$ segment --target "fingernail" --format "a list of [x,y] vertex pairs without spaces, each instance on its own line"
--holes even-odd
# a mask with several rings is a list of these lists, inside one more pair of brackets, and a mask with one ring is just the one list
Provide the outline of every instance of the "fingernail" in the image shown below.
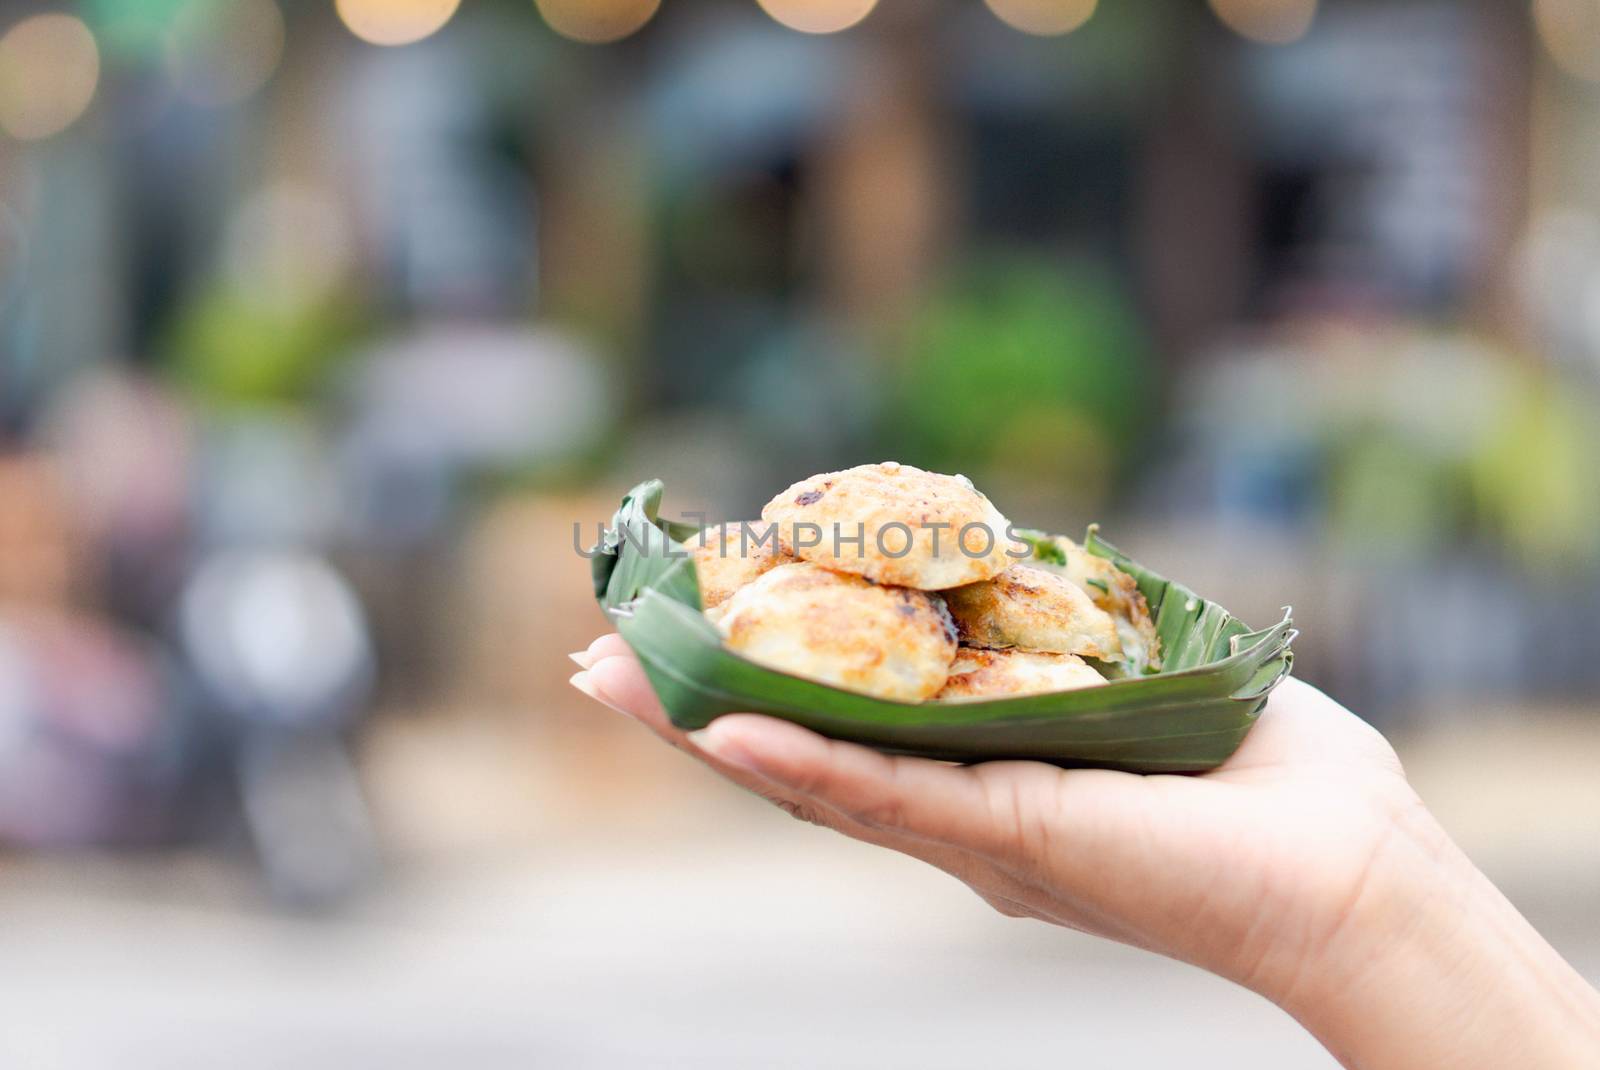
[[598,687],[587,671],[580,671],[569,678],[569,684],[593,700],[619,713],[632,717],[630,712],[607,697]]
[[567,654],[568,658],[585,670],[591,668],[594,662],[593,655],[586,650]]
[[714,724],[687,734],[687,739],[698,749],[725,763],[753,772],[764,772],[747,750],[737,741],[726,738],[725,734],[717,731]]
[[588,673],[585,669],[574,674],[568,680],[570,685],[592,699],[605,705],[611,705],[598,689],[590,678]]

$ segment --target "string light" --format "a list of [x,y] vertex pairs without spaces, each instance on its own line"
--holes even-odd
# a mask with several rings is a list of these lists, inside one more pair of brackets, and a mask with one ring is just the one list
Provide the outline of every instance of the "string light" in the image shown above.
[[427,38],[444,26],[458,9],[461,0],[336,0],[336,11],[349,30],[363,40],[376,45],[395,46],[410,44]]
[[1541,41],[1557,66],[1572,76],[1591,81],[1600,81],[1600,0],[1534,0],[1533,7],[1534,22]]
[[1220,20],[1240,35],[1259,43],[1280,45],[1292,43],[1305,35],[1316,14],[1317,0],[1209,0],[1212,9]]
[[16,24],[0,40],[0,127],[19,140],[46,139],[66,129],[84,113],[94,97],[100,74],[99,52],[89,28],[75,16],[55,13],[35,15]]
[[876,6],[877,0],[758,0],[762,8],[776,21],[792,29],[807,33],[824,34],[842,31],[862,21]]
[[660,0],[536,0],[537,7],[551,29],[564,37],[587,44],[609,43],[625,38],[638,30],[654,16],[660,5]]
[[1096,10],[1098,0],[985,0],[988,7],[1002,22],[1024,33],[1037,36],[1056,36],[1068,33],[1085,23]]

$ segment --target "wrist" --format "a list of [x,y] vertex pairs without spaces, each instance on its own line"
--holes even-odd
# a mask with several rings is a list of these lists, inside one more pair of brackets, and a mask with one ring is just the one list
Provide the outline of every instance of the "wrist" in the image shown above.
[[1590,1065],[1600,1045],[1600,998],[1479,872],[1418,802],[1397,818],[1350,897],[1327,917],[1299,966],[1286,974],[1286,982],[1263,992],[1295,1017],[1347,1066],[1378,1070],[1385,1067],[1534,1065],[1556,1067]]

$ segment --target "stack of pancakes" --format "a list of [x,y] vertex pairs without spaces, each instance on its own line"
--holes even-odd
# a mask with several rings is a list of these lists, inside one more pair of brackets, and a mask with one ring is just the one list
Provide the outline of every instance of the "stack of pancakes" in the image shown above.
[[761,521],[708,528],[691,544],[704,606],[731,651],[780,671],[888,700],[958,702],[1081,688],[1105,682],[1093,663],[1122,663],[1130,646],[1151,654],[1154,640],[1148,612],[1130,577],[1066,539],[1056,540],[1064,565],[1032,559],[1030,545],[1014,537],[1008,520],[966,479],[886,462],[811,477],[787,488],[765,505]]

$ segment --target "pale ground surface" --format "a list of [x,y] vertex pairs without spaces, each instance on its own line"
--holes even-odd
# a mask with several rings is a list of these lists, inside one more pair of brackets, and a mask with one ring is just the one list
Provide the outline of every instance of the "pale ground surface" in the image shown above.
[[[269,910],[245,881],[248,871],[198,855],[0,860],[0,1067],[52,1070],[507,1067],[1186,1067],[1325,1067],[1333,1064],[1296,1025],[1259,998],[1191,968],[1045,926],[992,916],[965,888],[919,864],[800,825],[695,773],[680,757],[622,732],[572,746],[556,741],[542,766],[486,728],[465,734],[458,721],[409,721],[374,741],[369,779],[394,860],[382,889],[335,920],[294,919]],[[1402,747],[1416,781],[1449,826],[1583,972],[1600,980],[1600,722],[1549,720]],[[606,772],[573,780],[578,760]]]

